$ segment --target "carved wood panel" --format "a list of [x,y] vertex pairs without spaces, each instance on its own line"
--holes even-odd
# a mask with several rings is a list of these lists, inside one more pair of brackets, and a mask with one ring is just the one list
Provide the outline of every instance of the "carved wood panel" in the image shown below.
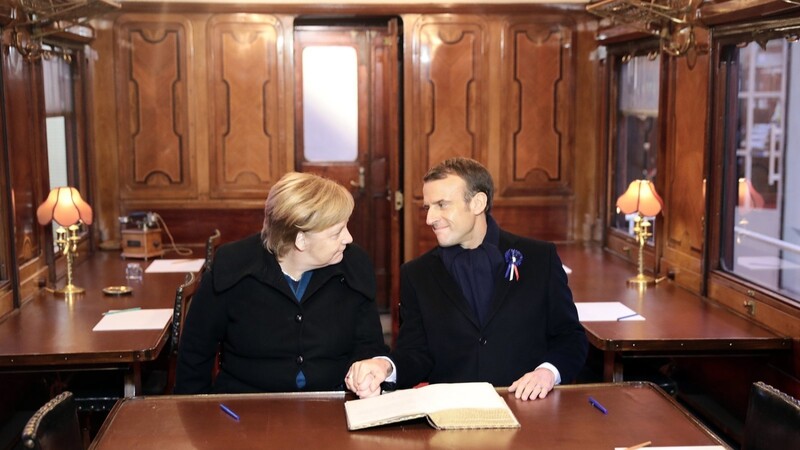
[[285,114],[283,67],[282,27],[279,19],[268,15],[240,14],[226,14],[213,17],[208,25],[209,131],[210,195],[214,197],[263,198],[271,185],[283,172],[286,149],[283,121]]
[[663,260],[667,270],[674,272],[676,281],[696,292],[701,292],[701,261],[703,256],[705,199],[704,194],[704,162],[708,139],[707,126],[709,55],[698,55],[690,66],[688,58],[672,59],[669,66],[669,97],[667,115],[666,182],[663,188],[667,207],[663,210],[664,223]]
[[192,30],[189,21],[178,16],[162,15],[156,20],[129,15],[121,17],[116,26],[116,81],[118,113],[120,192],[122,198],[192,198],[195,188],[189,128],[189,85],[192,49]]
[[561,17],[553,18],[528,18],[524,22],[506,23],[504,27],[505,42],[502,65],[505,102],[501,108],[504,151],[500,159],[501,169],[498,193],[505,196],[545,194],[571,194],[573,132],[575,63],[572,50],[574,29]]
[[[480,17],[467,15],[451,16],[423,16],[413,27],[412,76],[411,84],[413,99],[411,127],[413,131],[411,150],[413,157],[410,169],[413,180],[420,180],[428,168],[449,157],[462,156],[484,161],[487,133],[485,109],[488,89],[488,63],[486,55],[486,25]],[[413,197],[421,198],[421,182],[413,184]]]

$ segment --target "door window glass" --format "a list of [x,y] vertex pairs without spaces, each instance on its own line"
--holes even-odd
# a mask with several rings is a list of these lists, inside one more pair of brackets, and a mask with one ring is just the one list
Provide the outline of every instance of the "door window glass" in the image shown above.
[[303,49],[302,61],[303,129],[304,159],[309,162],[318,162],[355,161],[358,156],[358,68],[356,51],[353,47],[339,46],[310,46]]

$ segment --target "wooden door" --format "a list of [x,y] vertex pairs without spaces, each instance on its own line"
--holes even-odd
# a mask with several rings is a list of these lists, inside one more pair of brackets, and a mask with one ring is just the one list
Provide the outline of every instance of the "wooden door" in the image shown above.
[[[377,306],[384,312],[390,310],[390,298],[397,298],[398,282],[393,275],[399,269],[400,247],[399,211],[394,207],[399,187],[399,79],[397,22],[393,19],[345,26],[320,23],[296,24],[294,39],[295,58],[296,128],[296,170],[304,172],[313,172],[335,180],[349,188],[355,199],[355,209],[348,225],[356,243],[365,248],[370,255],[375,266],[378,285]],[[332,111],[311,103],[325,96]],[[327,87],[312,95],[312,78]],[[335,58],[327,65],[319,66],[325,53]],[[341,81],[330,82],[342,73]]]

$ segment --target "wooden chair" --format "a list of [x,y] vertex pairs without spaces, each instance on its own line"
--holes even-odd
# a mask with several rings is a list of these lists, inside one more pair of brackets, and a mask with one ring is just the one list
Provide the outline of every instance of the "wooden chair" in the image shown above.
[[203,268],[204,272],[210,269],[212,264],[215,252],[220,243],[221,239],[221,234],[219,230],[215,229],[213,234],[207,239],[205,250],[206,250],[205,261]]
[[84,450],[77,413],[77,409],[71,392],[65,391],[48,402],[36,411],[27,423],[22,432],[22,443],[25,448],[39,450]]
[[770,450],[800,448],[800,401],[761,381],[752,384],[745,423],[744,441],[742,446],[742,450]]
[[191,302],[199,284],[200,276],[196,276],[191,272],[186,275],[185,282],[176,289],[175,301],[173,309],[173,316],[171,328],[170,343],[170,351],[167,388],[167,393],[171,393],[175,383],[175,373],[180,339],[184,325],[186,316],[191,305]]

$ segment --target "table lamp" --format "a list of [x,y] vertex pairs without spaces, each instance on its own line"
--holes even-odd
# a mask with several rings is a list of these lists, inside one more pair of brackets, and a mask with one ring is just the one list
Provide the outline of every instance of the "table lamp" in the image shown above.
[[618,212],[629,214],[636,213],[633,230],[639,247],[638,262],[638,273],[636,277],[627,280],[628,285],[640,287],[655,283],[655,279],[644,275],[643,250],[646,242],[652,234],[648,231],[651,224],[647,217],[654,217],[663,209],[663,201],[657,193],[653,183],[647,180],[636,180],[631,183],[626,191],[618,198],[616,203]]
[[63,288],[53,291],[64,296],[83,293],[84,289],[73,284],[73,264],[79,240],[78,234],[81,222],[88,225],[92,224],[93,214],[92,209],[82,198],[77,189],[70,187],[58,187],[52,189],[45,201],[41,203],[37,210],[37,217],[40,224],[45,225],[54,220],[59,226],[56,231],[56,244],[66,258],[67,266],[67,283]]

